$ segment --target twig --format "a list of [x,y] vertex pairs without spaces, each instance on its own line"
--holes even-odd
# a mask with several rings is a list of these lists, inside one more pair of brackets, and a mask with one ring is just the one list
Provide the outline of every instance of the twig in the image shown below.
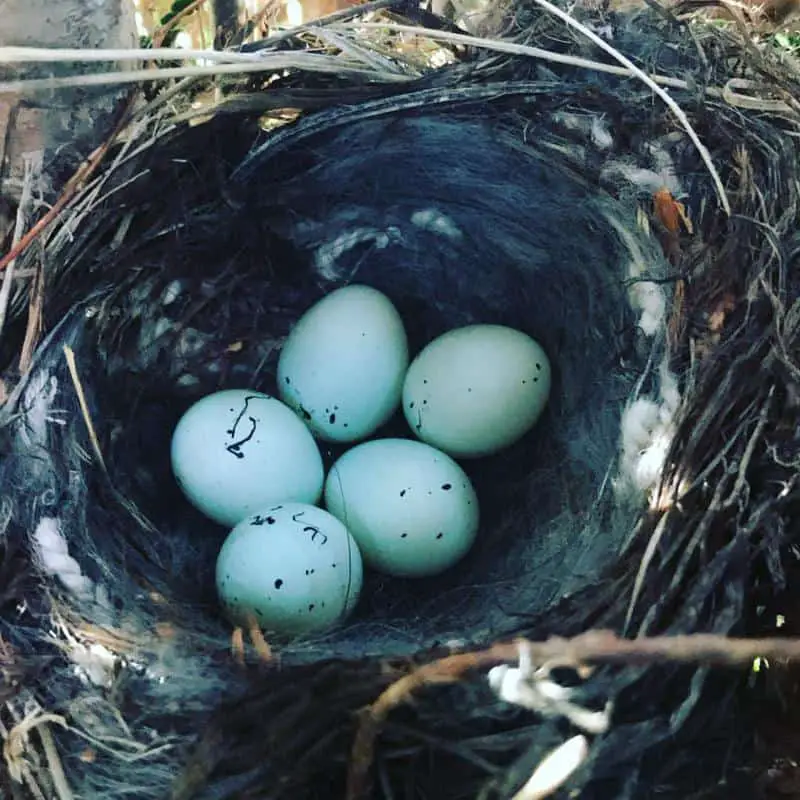
[[369,706],[362,711],[352,748],[347,780],[346,800],[362,800],[368,793],[376,740],[390,713],[396,708],[409,701],[416,692],[429,685],[459,682],[469,671],[518,660],[521,646],[526,648],[533,662],[544,663],[558,659],[562,663],[582,664],[595,663],[626,665],[649,665],[661,663],[691,664],[722,667],[748,666],[758,657],[779,661],[800,661],[800,639],[736,639],[708,634],[645,638],[632,640],[620,639],[613,631],[588,631],[571,639],[555,637],[543,642],[529,642],[525,640],[497,644],[483,651],[455,654],[425,665],[395,681]]
[[25,334],[20,354],[19,365],[19,373],[24,376],[28,371],[32,362],[43,328],[43,311],[44,307],[45,283],[44,266],[39,258],[30,288],[30,294],[28,306],[28,315]]
[[173,18],[163,25],[159,26],[154,32],[152,38],[153,47],[158,49],[164,40],[168,32],[178,24],[183,19],[191,14],[202,6],[207,0],[195,0],[176,14]]

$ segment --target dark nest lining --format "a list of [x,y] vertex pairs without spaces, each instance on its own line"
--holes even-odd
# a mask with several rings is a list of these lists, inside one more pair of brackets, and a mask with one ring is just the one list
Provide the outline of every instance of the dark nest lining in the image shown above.
[[[762,89],[790,78],[768,75],[721,31],[687,29],[657,13],[602,19],[613,26],[616,46],[651,71],[687,79],[691,90],[672,89],[720,169],[734,213],[726,220],[696,148],[640,83],[585,70],[477,53],[401,87],[291,73],[258,96],[252,83],[235,91],[266,106],[310,108],[302,120],[267,136],[251,111],[225,112],[198,126],[179,126],[109,173],[102,201],[26,260],[45,259],[47,339],[5,410],[0,484],[3,489],[2,635],[8,649],[6,728],[36,707],[64,718],[68,728],[50,727],[70,786],[83,797],[340,797],[358,711],[412,664],[429,661],[447,646],[480,646],[510,635],[570,635],[598,625],[629,634],[702,631],[756,636],[773,630],[778,613],[792,632],[797,392],[795,388],[797,153],[793,112],[748,114],[702,92],[744,75]],[[518,447],[493,458],[465,464],[482,498],[483,522],[479,544],[458,568],[436,580],[407,582],[369,576],[358,613],[343,630],[276,648],[281,664],[239,668],[230,657],[230,630],[219,614],[213,592],[213,562],[224,533],[191,510],[171,480],[167,455],[171,427],[192,400],[221,386],[272,389],[279,344],[299,315],[329,289],[350,281],[368,283],[390,294],[404,316],[414,349],[449,327],[476,321],[504,323],[527,331],[543,343],[555,367],[554,397],[546,418]],[[586,797],[689,796],[689,787],[711,793],[724,780],[755,797],[758,760],[755,706],[772,697],[774,671],[747,684],[742,676],[683,668],[600,669],[579,691],[576,702],[599,708],[614,699],[614,719],[571,784]],[[455,686],[431,688],[390,717],[376,752],[374,797],[511,797],[545,753],[574,729],[563,717],[532,714],[499,701],[479,673]],[[649,502],[625,458],[624,409],[640,395],[662,413],[662,434],[670,445],[660,495]],[[598,53],[538,13],[519,7],[514,32],[530,44],[599,59]],[[652,201],[663,180],[686,203],[695,227],[675,234]],[[106,469],[97,464],[63,346],[72,348]],[[642,310],[629,280],[642,272],[659,281],[658,301]],[[50,550],[61,533],[73,562],[32,556],[49,531]],[[46,752],[31,768],[44,787],[55,773]],[[684,399],[676,418],[668,414],[673,373]],[[102,644],[117,660],[105,662],[91,644]],[[384,433],[404,431],[395,419]]]

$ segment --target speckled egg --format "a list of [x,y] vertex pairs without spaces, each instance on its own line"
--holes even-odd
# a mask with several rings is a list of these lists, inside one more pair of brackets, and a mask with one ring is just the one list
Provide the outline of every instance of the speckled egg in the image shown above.
[[176,426],[171,442],[171,462],[174,475],[186,498],[207,517],[231,528],[250,513],[271,503],[290,501],[315,504],[321,496],[324,477],[322,458],[316,442],[307,428],[288,407],[275,398],[259,392],[238,389],[221,391],[202,398],[189,408]]
[[341,456],[329,472],[325,486],[325,503],[328,510],[345,524],[359,545],[365,563],[379,571],[399,577],[423,577],[436,575],[456,564],[470,549],[476,537],[479,521],[478,499],[469,478],[460,466],[447,455],[421,442],[401,439],[381,439],[358,445]]
[[278,366],[278,386],[281,399],[296,411],[319,439],[334,442],[353,442],[365,438],[387,421],[400,405],[403,382],[409,361],[407,337],[401,318],[390,300],[382,293],[368,286],[352,285],[332,292],[306,312],[295,325],[283,346]]
[[324,630],[345,620],[357,605],[362,585],[362,561],[358,546],[343,524],[325,510],[306,504],[285,503],[265,508],[241,521],[231,532],[222,546],[216,565],[216,579],[218,594],[226,613],[235,624],[246,624],[254,618],[262,628],[277,634],[296,635]]
[[551,386],[551,367],[546,353],[536,341],[521,331],[498,325],[474,325],[451,330],[428,344],[413,361],[406,375],[403,391],[403,411],[409,425],[421,440],[457,458],[478,457],[492,454],[516,442],[535,425],[547,404]]

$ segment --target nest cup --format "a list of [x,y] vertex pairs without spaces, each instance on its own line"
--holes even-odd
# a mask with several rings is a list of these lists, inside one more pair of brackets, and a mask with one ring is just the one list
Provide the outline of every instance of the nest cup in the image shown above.
[[[176,422],[191,402],[217,389],[246,387],[277,395],[275,376],[280,345],[298,317],[328,291],[352,283],[367,284],[387,293],[405,321],[412,354],[445,330],[474,323],[502,324],[524,331],[542,343],[555,368],[549,410],[534,430],[515,446],[495,456],[463,463],[479,494],[483,520],[477,544],[458,566],[429,580],[401,580],[370,573],[356,614],[340,630],[285,645],[284,658],[408,653],[452,639],[473,642],[488,634],[516,630],[519,613],[539,610],[600,574],[630,530],[632,516],[609,503],[625,402],[644,373],[651,347],[637,356],[635,342],[638,317],[625,282],[636,271],[664,275],[664,261],[653,239],[639,229],[634,206],[594,188],[568,162],[549,156],[544,140],[520,147],[521,127],[502,129],[487,105],[477,104],[454,113],[388,113],[376,121],[361,118],[309,135],[301,122],[250,153],[225,181],[225,199],[215,197],[201,219],[190,211],[179,234],[123,246],[103,269],[123,281],[84,305],[53,343],[55,349],[74,331],[76,360],[111,483],[125,500],[124,507],[105,496],[95,512],[114,521],[113,549],[95,538],[91,517],[80,552],[96,555],[84,569],[102,587],[104,567],[121,568],[106,590],[124,608],[144,585],[204,618],[203,624],[223,636],[227,626],[217,609],[213,573],[216,554],[227,531],[202,518],[183,498],[169,470],[169,441]],[[104,495],[95,467],[85,467],[80,484],[86,500],[66,504],[92,514],[93,498]],[[79,413],[66,419],[66,439],[89,449],[85,418]],[[376,436],[413,436],[400,412]],[[56,391],[69,395],[75,388],[63,370]],[[654,329],[659,342],[666,304],[662,296]],[[328,466],[345,449],[322,445]],[[137,550],[119,563],[119,542]],[[56,514],[62,533],[73,526],[62,512]],[[558,558],[565,547],[577,553],[575,560]],[[147,518],[145,526],[125,506]]]
[[[6,563],[23,565],[7,597],[25,596],[3,633],[13,649],[49,656],[24,672],[28,701],[69,721],[66,730],[54,730],[69,781],[85,797],[340,797],[355,712],[390,682],[386,659],[429,659],[441,646],[479,646],[520,632],[570,634],[600,621],[622,632],[646,539],[656,522],[653,491],[680,459],[681,395],[688,392],[680,331],[674,330],[674,274],[693,259],[718,279],[703,243],[718,231],[717,194],[696,150],[671,123],[638,108],[620,79],[567,66],[533,76],[531,62],[470,54],[462,63],[427,73],[406,86],[347,84],[319,89],[313,108],[292,124],[265,134],[255,113],[221,114],[197,126],[179,125],[133,155],[118,151],[95,193],[73,203],[69,224],[52,236],[46,254],[48,335],[5,409],[2,472]],[[450,328],[476,323],[504,324],[528,333],[546,349],[554,370],[550,404],[537,426],[516,445],[492,457],[463,463],[482,501],[479,540],[460,564],[436,578],[408,581],[368,573],[357,612],[344,624],[323,634],[271,643],[271,661],[256,670],[242,669],[230,655],[232,631],[216,600],[213,565],[226,532],[204,518],[184,500],[169,470],[169,441],[176,422],[193,401],[220,388],[249,388],[273,394],[280,346],[298,318],[329,291],[355,282],[388,294],[404,319],[413,353]],[[378,798],[405,784],[431,792],[457,764],[459,776],[434,796],[510,796],[564,725],[552,714],[530,731],[531,719],[494,696],[483,678],[427,698],[389,737],[438,754],[423,770],[407,753],[382,764]],[[669,717],[730,692],[729,682],[707,690],[695,673],[672,673],[669,685],[641,670],[599,676],[584,698],[596,705],[619,692],[628,726],[603,740],[582,779],[588,797],[634,797],[668,768],[639,756],[672,736],[678,749],[697,735]],[[663,47],[684,32],[647,15],[608,17],[625,49],[655,70],[698,74],[707,67],[695,50]],[[680,238],[653,209],[653,194],[665,188],[686,201],[698,224],[678,255],[668,247]],[[565,42],[559,29],[520,8],[518,19],[546,45],[579,53],[581,40]],[[697,629],[674,600],[670,611],[634,615],[634,625]],[[728,632],[744,615],[744,573],[738,573],[736,614],[704,617],[707,629]],[[732,151],[739,111],[705,128],[725,155]],[[284,106],[304,97],[311,75],[284,77]],[[501,734],[506,738],[465,759],[454,742]],[[707,587],[686,573],[683,585],[702,609]],[[411,436],[399,414],[376,435]],[[741,251],[737,281],[744,284],[752,264]],[[753,244],[753,227],[734,229],[739,243]],[[671,581],[648,583],[650,600]],[[343,451],[323,445],[328,466]],[[708,42],[722,49],[722,34],[708,32]],[[630,712],[644,695],[652,705]]]

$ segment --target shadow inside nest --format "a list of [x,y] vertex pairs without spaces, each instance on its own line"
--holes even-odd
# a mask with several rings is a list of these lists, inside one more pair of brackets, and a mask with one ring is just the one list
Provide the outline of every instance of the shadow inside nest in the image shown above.
[[[428,661],[454,644],[477,646],[514,634],[567,636],[596,625],[636,634],[702,631],[752,633],[771,630],[763,614],[792,604],[786,576],[796,498],[792,347],[795,343],[797,152],[777,124],[680,92],[722,173],[736,213],[725,221],[705,168],[691,142],[650,105],[650,94],[610,76],[551,66],[491,57],[435,72],[407,86],[370,87],[371,97],[343,104],[337,90],[318,90],[314,113],[266,135],[254,115],[221,114],[202,125],[178,127],[109,173],[99,199],[50,240],[46,340],[4,412],[0,469],[7,552],[31,554],[18,582],[0,579],[14,609],[3,623],[3,637],[18,653],[61,654],[24,687],[41,707],[64,716],[71,728],[56,733],[77,792],[87,797],[340,797],[357,713],[408,668],[408,660]],[[357,613],[339,630],[287,643],[271,641],[281,669],[240,670],[230,656],[230,629],[217,607],[212,568],[225,531],[205,520],[185,502],[169,471],[169,440],[177,419],[196,398],[222,387],[250,387],[273,393],[279,347],[300,315],[327,292],[346,283],[370,284],[390,296],[406,322],[412,353],[446,329],[481,321],[524,330],[543,344],[556,371],[551,403],[541,423],[513,449],[464,465],[482,499],[479,541],[460,565],[435,579],[407,581],[368,574]],[[586,798],[683,797],[698,778],[697,747],[707,759],[700,782],[712,797],[731,757],[748,758],[750,710],[742,676],[663,667],[599,671],[574,697],[595,710],[615,698],[615,725],[597,738],[577,783]],[[497,699],[482,676],[445,688],[430,687],[389,719],[375,764],[376,796],[511,797],[550,748],[575,728],[558,715],[540,717]],[[660,17],[614,17],[618,41],[654,69],[724,81],[728,40],[709,33],[710,66]],[[671,229],[652,201],[662,189],[685,202],[694,230]],[[644,502],[658,481],[669,490],[688,485],[680,505]],[[290,75],[274,91],[303,92],[313,80]],[[409,435],[396,417],[378,435]],[[341,451],[330,446],[324,454],[328,466]]]

